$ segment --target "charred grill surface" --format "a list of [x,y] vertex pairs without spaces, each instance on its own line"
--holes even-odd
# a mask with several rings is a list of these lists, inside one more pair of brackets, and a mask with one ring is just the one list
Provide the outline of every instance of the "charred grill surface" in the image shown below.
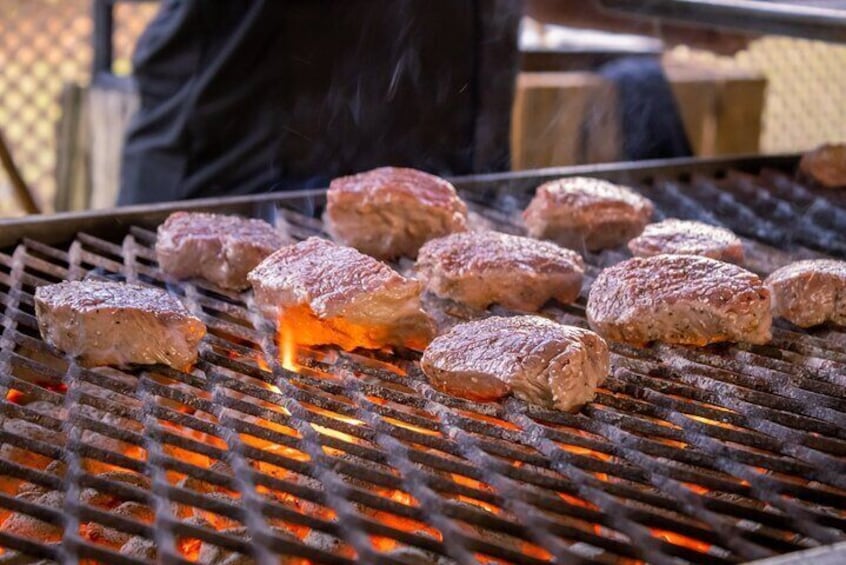
[[[237,551],[262,564],[288,554],[290,563],[401,563],[411,555],[462,563],[487,562],[737,562],[846,541],[846,331],[831,327],[803,330],[778,321],[770,345],[612,347],[612,373],[593,401],[577,414],[547,410],[512,399],[484,405],[445,395],[431,388],[419,370],[417,353],[347,353],[326,347],[294,351],[259,316],[248,295],[219,291],[201,281],[168,286],[155,263],[153,222],[140,221],[127,231],[91,230],[61,244],[26,238],[0,256],[0,563],[103,561],[114,563],[186,563],[205,555],[225,560]],[[795,259],[825,256],[846,258],[846,204],[795,182],[791,160],[757,161],[726,168],[695,164],[604,172],[654,200],[659,216],[695,219],[725,225],[744,239],[748,267],[763,275]],[[54,351],[40,339],[32,301],[36,286],[88,277],[153,285],[175,292],[209,330],[192,373],[157,365],[129,370],[84,368]],[[457,183],[473,211],[502,232],[521,233],[516,218],[541,178],[511,176]],[[295,195],[277,202],[297,239],[324,234],[317,210]],[[587,284],[575,305],[546,305],[543,314],[584,328]],[[626,256],[621,251],[586,256],[586,280]]]

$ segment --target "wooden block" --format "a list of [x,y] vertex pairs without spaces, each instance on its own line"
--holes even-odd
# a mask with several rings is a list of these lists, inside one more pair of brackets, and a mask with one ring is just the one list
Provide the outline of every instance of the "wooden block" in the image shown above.
[[608,117],[613,110],[613,94],[606,83],[595,74],[580,72],[555,72],[551,73],[521,73],[518,78],[512,117],[512,168],[516,170],[522,169],[569,165],[585,162],[588,144],[592,156],[605,156],[618,153],[619,137],[602,143],[585,144],[585,130],[590,130],[592,135],[600,135],[600,129],[617,121]]
[[665,73],[670,84],[685,131],[693,149],[694,155],[703,157],[716,155],[716,125],[715,120],[718,102],[719,88],[717,76],[709,70],[680,65],[665,65]]
[[766,80],[761,77],[729,77],[721,83],[716,120],[716,154],[722,155],[751,153],[759,153],[762,128],[762,120],[766,88]]
[[86,88],[75,84],[65,84],[60,97],[61,115],[56,132],[57,145],[56,166],[56,191],[54,199],[55,212],[84,210],[88,208],[90,196],[90,134]]
[[120,181],[120,164],[125,133],[131,118],[138,107],[139,102],[137,93],[133,89],[93,85],[89,92],[89,99],[91,136],[92,189],[90,207],[94,209],[115,207]]

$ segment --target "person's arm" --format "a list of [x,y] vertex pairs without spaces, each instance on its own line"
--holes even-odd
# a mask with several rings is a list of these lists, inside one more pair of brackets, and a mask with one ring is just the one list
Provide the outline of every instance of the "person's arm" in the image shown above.
[[625,17],[603,9],[592,0],[575,1],[565,0],[524,0],[527,15],[541,22],[563,25],[578,28],[586,28],[618,33],[645,35],[659,38],[671,46],[681,44],[696,48],[705,49],[721,54],[730,55],[746,47],[752,36],[736,32],[728,32],[705,27],[698,27],[672,23],[660,23],[655,19]]

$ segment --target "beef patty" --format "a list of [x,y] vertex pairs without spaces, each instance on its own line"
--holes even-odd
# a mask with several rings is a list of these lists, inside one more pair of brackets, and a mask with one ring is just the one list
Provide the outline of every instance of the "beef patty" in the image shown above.
[[806,260],[793,263],[775,271],[765,280],[765,284],[772,294],[772,314],[781,317],[800,327],[810,327],[829,321],[839,325],[846,325],[846,261],[824,260]]
[[422,349],[432,339],[433,323],[420,307],[421,283],[405,278],[383,263],[349,247],[341,246],[319,238],[313,237],[296,244],[284,247],[267,258],[247,276],[254,289],[255,300],[264,316],[284,329],[290,326],[298,343],[312,345],[333,343],[350,350],[356,347],[377,348],[387,345],[398,345]]
[[587,306],[587,317],[591,327],[606,338],[639,346],[655,340],[670,343],[700,345],[724,341],[739,341],[762,344],[771,340],[770,294],[758,276],[735,265],[704,257],[688,255],[657,255],[652,257],[629,259],[602,271],[596,279],[590,290]]
[[569,177],[545,183],[538,187],[535,195],[523,214],[524,221],[531,237],[553,240],[563,246],[579,251],[583,250],[596,251],[625,244],[628,240],[640,234],[652,216],[654,208],[649,200],[629,189],[601,179],[585,177]]
[[698,255],[742,265],[744,258],[743,242],[730,230],[696,221],[672,219],[668,219],[661,222],[647,225],[641,235],[631,240],[627,245],[634,256],[647,257],[660,254],[675,254]]
[[86,280],[65,282],[37,288],[35,294],[35,309],[41,335],[50,344],[90,365],[164,364],[182,370],[195,362],[198,355],[198,346],[207,331],[205,325],[188,311],[178,299],[161,289],[132,284]]
[[803,175],[821,186],[828,188],[846,187],[846,144],[824,144],[804,154],[800,161],[799,168]]
[[247,273],[266,257],[290,241],[286,234],[264,221],[236,216],[201,213],[177,212],[170,215],[159,228],[155,249],[159,265],[163,272],[177,279],[200,277],[224,288],[239,290],[248,288]]
[[421,248],[417,263],[418,272],[425,281],[429,291],[443,298],[448,298],[478,308],[485,308],[494,303],[516,310],[535,311],[553,297],[564,304],[574,302],[580,292],[585,265],[580,255],[550,242],[495,232],[464,232],[429,241]]
[[355,248],[364,253],[380,259],[392,259],[402,256],[415,257],[421,245],[427,241],[447,234],[467,230],[467,209],[450,183],[441,178],[415,169],[383,167],[366,172],[335,179],[331,182],[327,195],[327,206],[324,218],[329,232],[335,241]]
[[561,410],[570,410],[592,399],[596,388],[609,373],[609,353],[605,341],[592,331],[560,324],[542,317],[526,315],[514,317],[493,317],[457,325],[445,334],[436,338],[426,349],[421,360],[421,367],[433,386],[450,394],[478,401],[494,401],[512,392],[526,401]]

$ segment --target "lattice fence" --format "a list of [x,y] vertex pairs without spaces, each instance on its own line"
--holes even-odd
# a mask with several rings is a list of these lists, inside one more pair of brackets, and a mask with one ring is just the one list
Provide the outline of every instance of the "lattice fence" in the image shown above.
[[803,150],[827,141],[846,141],[846,121],[842,118],[846,105],[846,45],[837,45],[816,41],[776,37],[765,37],[752,42],[747,49],[730,58],[677,48],[670,56],[686,59],[695,59],[721,65],[733,65],[762,72],[768,79],[768,89],[764,114],[761,147],[763,152],[771,153]]
[[[92,0],[0,0],[0,124],[10,145],[15,159],[26,181],[38,194],[42,202],[49,206],[55,192],[56,128],[61,112],[59,101],[63,86],[69,83],[85,84],[89,81],[92,56]],[[137,3],[119,4],[115,11],[114,72],[125,74],[130,71],[130,58],[136,39],[156,10],[156,3]],[[0,171],[0,215],[15,213],[9,201],[9,193],[5,176]]]

